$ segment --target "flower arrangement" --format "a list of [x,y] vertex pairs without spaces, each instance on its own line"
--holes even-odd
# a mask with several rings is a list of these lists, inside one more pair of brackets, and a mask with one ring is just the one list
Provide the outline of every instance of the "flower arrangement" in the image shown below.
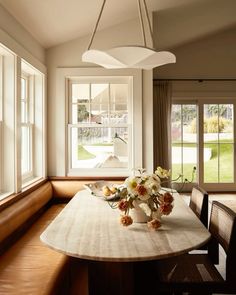
[[170,176],[170,171],[164,169],[158,166],[154,174],[143,174],[144,170],[139,170],[141,176],[136,176],[128,177],[125,181],[123,186],[118,189],[119,199],[114,206],[114,202],[112,207],[117,208],[122,212],[120,222],[124,226],[130,226],[133,222],[132,213],[132,209],[142,210],[147,218],[147,224],[149,228],[156,230],[161,227],[161,215],[168,215],[172,212],[174,199],[171,191],[165,191],[161,188],[161,184],[165,181],[167,181]]

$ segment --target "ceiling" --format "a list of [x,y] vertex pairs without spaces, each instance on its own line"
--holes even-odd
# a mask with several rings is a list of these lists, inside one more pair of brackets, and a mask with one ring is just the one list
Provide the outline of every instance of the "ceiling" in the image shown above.
[[[91,34],[103,0],[0,0],[0,4],[29,32],[43,47],[48,48],[88,34]],[[182,37],[190,35],[190,39],[194,39],[194,34],[200,31],[201,35],[208,34],[215,31],[222,30],[230,26],[236,25],[236,19],[235,15],[236,7],[236,0],[146,0],[149,10],[154,12],[155,17],[160,18],[161,30],[163,37],[168,36],[164,31],[172,30],[172,38],[176,39],[176,34],[175,23],[180,24],[181,34],[177,34],[179,41]],[[107,0],[101,21],[99,25],[99,29],[103,29],[126,21],[138,17],[137,0]],[[168,47],[171,46],[171,42],[169,42]]]

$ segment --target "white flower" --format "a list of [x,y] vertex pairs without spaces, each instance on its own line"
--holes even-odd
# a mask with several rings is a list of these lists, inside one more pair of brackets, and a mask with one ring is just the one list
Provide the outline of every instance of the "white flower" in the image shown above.
[[141,180],[137,177],[128,177],[125,181],[125,185],[127,188],[128,193],[131,194],[136,195],[137,193],[136,189],[140,181]]
[[149,194],[157,194],[159,191],[161,187],[160,185],[160,181],[158,177],[157,178],[156,174],[154,178],[152,174],[145,182],[145,187],[148,188]]

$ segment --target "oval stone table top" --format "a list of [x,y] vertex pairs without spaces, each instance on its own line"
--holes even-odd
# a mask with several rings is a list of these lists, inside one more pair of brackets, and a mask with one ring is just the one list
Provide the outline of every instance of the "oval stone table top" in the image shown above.
[[210,234],[195,215],[178,194],[175,194],[174,208],[170,216],[162,216],[162,227],[156,231],[149,229],[145,223],[134,223],[128,227],[122,226],[119,221],[120,213],[119,209],[112,209],[106,201],[91,194],[85,190],[77,193],[75,196],[40,236],[41,240],[48,246],[67,255],[89,260],[119,262],[139,261],[154,260],[185,253],[206,243],[210,239]]

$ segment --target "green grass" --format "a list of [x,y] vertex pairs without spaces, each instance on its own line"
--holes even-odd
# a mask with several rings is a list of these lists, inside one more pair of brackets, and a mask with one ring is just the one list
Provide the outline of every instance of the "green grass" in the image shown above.
[[95,155],[87,151],[82,145],[78,145],[78,160],[85,160],[92,159],[96,157]]
[[96,143],[94,144],[89,144],[89,146],[113,146],[113,143]]
[[[211,148],[212,155],[210,160],[204,163],[204,182],[208,183],[221,182],[225,183],[229,182],[233,182],[233,145],[228,143],[232,143],[232,140],[222,140],[220,147],[220,157],[219,161],[220,171],[219,175],[220,179],[218,181],[218,154],[217,145],[214,141],[210,141],[205,144],[205,148]],[[189,163],[184,165],[184,169],[183,173],[185,179],[186,177],[189,181],[192,177],[192,171],[194,164]],[[172,164],[172,178],[176,178],[181,172],[181,164]],[[173,146],[177,147],[182,145],[178,143],[174,143]],[[194,144],[186,144],[187,147],[194,147]]]

